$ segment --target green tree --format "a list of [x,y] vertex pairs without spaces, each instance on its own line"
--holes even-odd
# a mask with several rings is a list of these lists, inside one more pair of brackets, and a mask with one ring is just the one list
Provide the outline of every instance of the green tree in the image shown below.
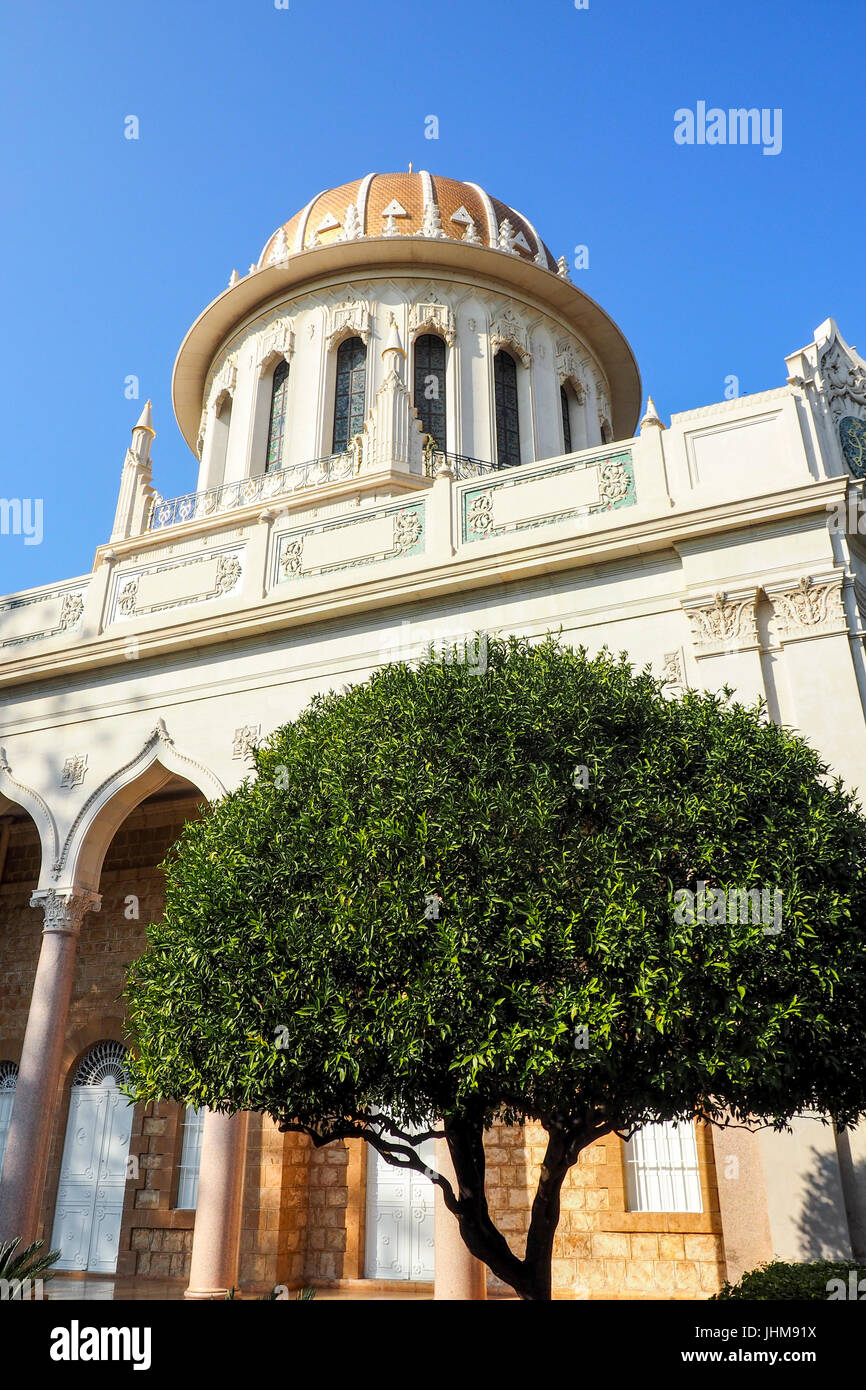
[[[671,701],[648,672],[634,673],[626,658],[515,639],[489,643],[485,670],[461,660],[390,666],[345,693],[321,696],[255,753],[256,774],[187,827],[167,862],[165,915],[130,975],[129,996],[140,1096],[260,1113],[320,1144],[359,1135],[394,1164],[428,1172],[457,1219],[465,1245],[524,1299],[548,1299],[562,1182],[584,1148],[602,1136],[665,1120],[783,1124],[806,1107],[852,1124],[866,1105],[866,942],[863,935],[866,821],[802,739],[722,695],[691,692]],[[523,1258],[512,1252],[485,1201],[483,1136],[496,1119],[510,1125],[538,1121],[547,1138]],[[747,889],[782,894],[780,924],[717,920],[722,894]],[[442,1123],[457,1177],[456,1186],[425,1168],[416,1149]],[[681,910],[683,889],[696,894],[693,911]]]

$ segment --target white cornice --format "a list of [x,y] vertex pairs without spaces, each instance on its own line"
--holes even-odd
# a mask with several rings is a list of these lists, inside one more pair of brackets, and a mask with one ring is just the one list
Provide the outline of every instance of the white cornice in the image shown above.
[[0,664],[0,687],[45,681],[126,663],[130,635],[135,635],[140,660],[223,642],[247,639],[282,629],[335,620],[349,615],[530,578],[549,572],[609,563],[626,557],[667,549],[698,538],[734,531],[753,532],[756,527],[812,513],[825,529],[828,503],[846,496],[847,478],[835,478],[749,499],[747,514],[741,501],[656,515],[639,521],[615,522],[623,513],[608,513],[611,523],[590,534],[582,530],[563,535],[564,522],[557,527],[557,535],[541,542],[536,531],[513,536],[480,553],[474,545],[446,562],[431,564],[426,556],[394,563],[390,571],[371,579],[336,585],[334,574],[309,582],[305,591],[285,595],[277,589],[254,605],[222,607],[218,613],[161,625],[156,629],[124,626],[121,632],[66,650],[35,653]]

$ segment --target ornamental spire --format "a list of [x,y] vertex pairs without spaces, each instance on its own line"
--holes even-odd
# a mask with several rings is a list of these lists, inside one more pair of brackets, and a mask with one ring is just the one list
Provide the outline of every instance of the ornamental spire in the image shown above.
[[651,396],[648,396],[646,412],[640,422],[639,428],[642,433],[644,428],[653,426],[663,430],[665,427],[657,412],[655,405]]

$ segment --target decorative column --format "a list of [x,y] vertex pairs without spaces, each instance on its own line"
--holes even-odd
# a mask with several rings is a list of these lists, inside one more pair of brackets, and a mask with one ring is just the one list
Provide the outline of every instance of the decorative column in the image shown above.
[[725,1277],[732,1283],[737,1282],[742,1274],[773,1257],[766,1185],[758,1136],[747,1129],[733,1126],[723,1129],[713,1126],[712,1135],[725,1257]]
[[248,1122],[248,1112],[241,1112],[231,1116],[208,1110],[204,1121],[189,1285],[185,1292],[187,1299],[222,1299],[228,1291],[238,1283],[239,1255],[243,1189]]
[[[461,1237],[457,1220],[445,1205],[441,1190],[437,1184],[435,1189],[434,1228],[435,1268],[434,1300],[486,1300],[486,1266],[470,1253]],[[438,1172],[450,1182],[453,1188],[457,1190],[457,1181],[447,1142],[444,1138],[436,1140],[436,1159]]]
[[49,1152],[74,973],[78,937],[85,912],[100,908],[102,898],[97,892],[71,887],[36,891],[31,898],[31,906],[43,908],[44,919],[43,937],[26,1028],[0,1190],[0,1240],[21,1236],[23,1246],[36,1238]]

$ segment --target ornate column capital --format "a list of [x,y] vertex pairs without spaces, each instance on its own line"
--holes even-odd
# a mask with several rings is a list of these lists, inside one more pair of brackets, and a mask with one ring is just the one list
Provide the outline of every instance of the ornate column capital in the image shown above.
[[44,916],[44,932],[57,932],[78,936],[85,912],[98,911],[101,906],[101,894],[91,890],[76,888],[55,889],[35,890],[30,898],[30,906],[42,908]]
[[711,595],[682,600],[682,606],[690,623],[693,646],[698,657],[734,652],[759,646],[755,609],[757,597],[757,587],[732,591],[718,591]]
[[779,639],[783,642],[806,638],[844,633],[847,629],[847,621],[842,600],[842,588],[846,576],[839,570],[815,576],[807,575],[763,586],[772,604]]

